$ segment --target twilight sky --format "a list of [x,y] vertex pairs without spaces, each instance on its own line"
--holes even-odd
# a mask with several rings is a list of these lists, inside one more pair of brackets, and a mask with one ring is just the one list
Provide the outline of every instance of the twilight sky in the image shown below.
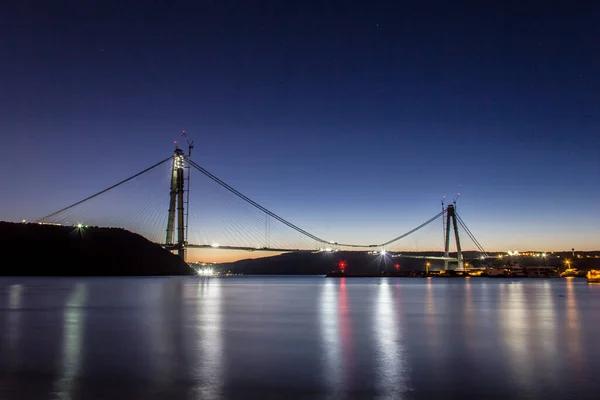
[[[596,2],[490,2],[302,1],[117,1],[21,1],[0,5],[0,95],[1,173],[0,220],[35,219],[118,181],[168,156],[183,128],[196,143],[194,160],[239,190],[310,232],[340,241],[378,242],[405,231],[439,212],[439,197],[460,194],[459,212],[486,249],[600,249],[600,23],[600,5]],[[118,207],[113,203],[104,206],[118,214]]]

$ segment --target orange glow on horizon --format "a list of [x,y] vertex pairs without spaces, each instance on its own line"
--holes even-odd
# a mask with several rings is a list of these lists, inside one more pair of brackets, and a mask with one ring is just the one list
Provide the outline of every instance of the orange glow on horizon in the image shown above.
[[252,259],[276,256],[284,253],[277,252],[261,251],[228,250],[210,249],[187,249],[186,260],[188,262],[226,263],[247,259]]

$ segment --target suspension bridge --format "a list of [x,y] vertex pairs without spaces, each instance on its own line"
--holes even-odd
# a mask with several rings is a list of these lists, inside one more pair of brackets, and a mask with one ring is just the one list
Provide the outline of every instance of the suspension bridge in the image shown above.
[[[443,260],[447,268],[464,269],[464,261],[461,234],[466,235],[474,249],[483,258],[489,257],[458,213],[455,202],[445,205],[443,199],[441,210],[433,216],[411,229],[386,241],[371,243],[340,243],[326,239],[303,228],[256,202],[219,178],[194,161],[191,156],[193,145],[189,143],[187,155],[177,144],[172,155],[121,181],[37,220],[37,223],[69,224],[69,221],[85,221],[87,225],[93,225],[124,228],[139,234],[186,259],[187,250],[201,249],[275,252],[320,251],[330,252],[344,250],[390,253],[397,257]],[[192,172],[213,184],[194,185],[194,196],[190,187]],[[202,214],[195,214],[194,202],[201,203]],[[409,240],[425,233],[427,240]],[[121,217],[116,219],[114,214],[119,214],[115,209],[121,210]],[[429,247],[419,247],[419,243],[430,243]],[[90,208],[95,202],[98,207]]]

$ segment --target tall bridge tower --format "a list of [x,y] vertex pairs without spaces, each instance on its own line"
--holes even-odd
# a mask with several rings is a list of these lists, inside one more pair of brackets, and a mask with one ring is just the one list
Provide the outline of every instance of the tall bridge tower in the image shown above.
[[[184,183],[185,179],[184,168],[184,152],[177,146],[174,152],[173,158],[172,171],[170,190],[170,199],[166,235],[166,248],[170,250],[177,250],[177,254],[183,259],[185,259],[185,235],[186,227],[184,222],[185,218],[184,207]],[[177,240],[175,243],[175,228],[177,226]],[[177,217],[177,225],[175,225],[176,215]]]
[[[456,211],[455,204],[451,204],[447,206],[446,211],[445,238],[445,251],[444,256],[449,258],[450,236],[450,225],[452,224],[456,243],[457,253],[457,258],[458,262],[457,269],[464,270],[464,265],[461,246],[460,242],[458,229],[456,217]],[[448,269],[448,261],[445,261],[445,268]]]

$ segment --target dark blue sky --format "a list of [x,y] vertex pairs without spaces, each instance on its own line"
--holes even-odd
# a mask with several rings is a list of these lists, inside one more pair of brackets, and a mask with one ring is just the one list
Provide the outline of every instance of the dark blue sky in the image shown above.
[[564,248],[600,248],[598,201],[600,197],[600,6],[594,2],[481,2],[201,1],[197,2],[157,1],[29,1],[0,6],[3,22],[0,26],[0,131],[2,135],[0,220],[34,219],[111,184],[169,155],[183,127],[196,142],[195,160],[231,185],[297,224],[339,240],[376,242],[392,232],[401,233],[438,212],[440,196],[461,192],[460,213],[484,246],[491,249]]

